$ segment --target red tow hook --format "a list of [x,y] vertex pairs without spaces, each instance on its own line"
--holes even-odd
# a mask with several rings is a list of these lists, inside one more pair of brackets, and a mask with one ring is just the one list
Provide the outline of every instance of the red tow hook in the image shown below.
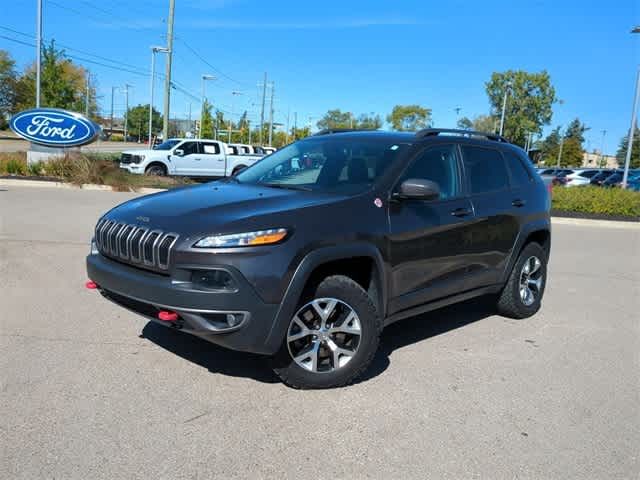
[[86,282],[85,285],[86,288],[91,290],[96,289],[98,288],[98,284],[93,281],[90,280]]
[[166,311],[159,311],[158,314],[158,319],[162,321],[170,322],[174,322],[178,320],[179,316],[176,312]]

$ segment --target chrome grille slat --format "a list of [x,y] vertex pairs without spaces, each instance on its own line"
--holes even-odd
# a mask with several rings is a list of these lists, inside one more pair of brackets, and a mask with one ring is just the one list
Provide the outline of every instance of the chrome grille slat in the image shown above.
[[95,237],[96,245],[100,253],[135,266],[167,271],[170,263],[171,251],[174,247],[178,239],[178,235],[174,233],[167,233],[160,230],[153,230],[138,226],[107,219],[100,219],[95,228]]

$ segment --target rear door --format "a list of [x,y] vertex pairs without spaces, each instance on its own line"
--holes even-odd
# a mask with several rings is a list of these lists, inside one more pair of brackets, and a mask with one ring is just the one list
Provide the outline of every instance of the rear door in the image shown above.
[[225,170],[226,156],[222,150],[219,142],[202,140],[201,143],[203,152],[202,157],[203,159],[200,166],[199,175],[205,176],[220,177],[225,176]]
[[412,178],[428,179],[437,183],[441,191],[440,198],[432,201],[412,200],[395,200],[390,203],[389,211],[390,219],[389,254],[392,266],[389,309],[390,314],[460,292],[464,289],[465,278],[472,246],[473,211],[471,202],[464,194],[458,150],[455,144],[442,144],[425,148],[413,160],[397,182],[393,191],[397,191],[402,181]]
[[510,190],[510,177],[505,160],[499,150],[490,147],[470,145],[461,145],[464,169],[468,190],[475,214],[475,219],[472,232],[473,244],[473,261],[469,264],[468,287],[475,288],[499,283],[519,231],[518,211],[518,200],[526,201]]

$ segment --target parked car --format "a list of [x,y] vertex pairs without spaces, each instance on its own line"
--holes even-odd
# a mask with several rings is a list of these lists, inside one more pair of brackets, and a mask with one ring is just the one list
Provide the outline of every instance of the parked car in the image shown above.
[[590,185],[599,186],[601,186],[604,181],[610,176],[614,173],[614,171],[609,169],[605,169],[591,178]]
[[229,148],[225,143],[213,140],[199,140],[174,138],[166,141],[150,150],[135,150],[122,152],[120,162],[120,168],[134,174],[187,176],[192,177],[225,177],[233,175],[253,164],[263,156],[261,155],[241,155],[229,153]]
[[635,174],[637,175],[631,176],[629,177],[627,183],[627,188],[634,191],[639,191],[640,193],[640,174]]
[[[393,322],[480,295],[495,295],[498,311],[509,318],[527,318],[539,310],[546,285],[547,263],[551,245],[550,200],[543,182],[534,171],[524,150],[495,135],[461,130],[426,129],[417,133],[368,131],[315,135],[287,146],[229,179],[134,199],[106,212],[98,221],[87,262],[88,288],[97,289],[108,299],[155,322],[229,348],[271,356],[274,370],[287,385],[300,388],[327,388],[349,384],[367,369],[377,350],[382,329]],[[295,159],[299,169],[291,171]]]
[[601,169],[575,169],[572,174],[564,175],[567,181],[566,186],[569,187],[582,186],[589,185],[592,178],[601,172]]
[[606,187],[618,187],[621,185],[623,177],[623,171],[616,171],[605,179],[602,183],[601,186]]

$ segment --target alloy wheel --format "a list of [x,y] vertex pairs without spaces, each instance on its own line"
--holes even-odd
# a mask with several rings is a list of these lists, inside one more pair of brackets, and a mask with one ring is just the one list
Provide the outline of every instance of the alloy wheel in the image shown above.
[[543,281],[542,274],[542,264],[539,258],[535,256],[530,256],[523,265],[520,276],[519,291],[521,301],[526,306],[531,306],[540,295]]
[[316,373],[329,373],[344,367],[355,355],[359,347],[362,331],[360,321],[357,314],[353,308],[343,301],[333,298],[317,298],[300,308],[291,321],[287,334],[287,344],[290,355],[297,365],[308,371]]

